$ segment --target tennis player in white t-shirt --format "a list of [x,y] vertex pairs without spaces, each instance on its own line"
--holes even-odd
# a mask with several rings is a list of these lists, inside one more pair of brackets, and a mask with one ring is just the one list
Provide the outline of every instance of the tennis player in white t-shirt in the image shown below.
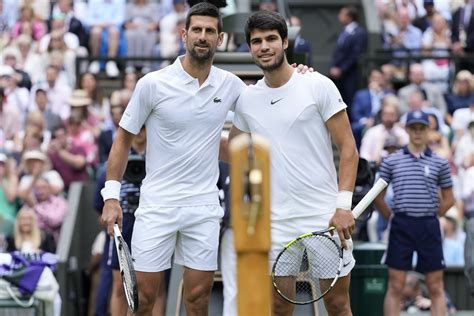
[[[254,85],[247,87],[238,100],[235,111],[234,125],[229,138],[243,132],[260,134],[269,140],[271,151],[271,230],[272,247],[269,260],[273,261],[286,243],[302,234],[332,226],[336,227],[338,236],[346,248],[341,276],[334,289],[323,298],[329,315],[351,315],[349,296],[349,274],[355,263],[352,254],[351,234],[355,223],[351,211],[352,196],[357,172],[358,155],[346,110],[346,106],[333,82],[326,77],[316,72],[303,75],[297,72],[288,64],[284,50],[288,47],[287,26],[285,20],[276,12],[261,11],[251,16],[247,22],[246,29],[247,42],[255,62],[264,72],[264,77]],[[274,292],[273,315],[291,315],[294,307],[282,299]],[[333,158],[332,142],[336,145],[340,155],[339,174],[338,180]]]
[[222,26],[218,9],[209,3],[199,3],[189,10],[182,36],[186,46],[186,54],[164,69],[148,74],[139,81],[121,120],[108,160],[106,185],[102,192],[105,203],[102,219],[111,235],[115,221],[121,224],[122,214],[118,200],[121,180],[126,166],[131,141],[145,123],[147,134],[146,177],[142,183],[139,207],[135,213],[136,218],[132,240],[132,254],[134,258],[139,292],[139,312],[135,315],[150,315],[158,288],[165,280],[163,271],[170,268],[173,252],[175,262],[184,266],[184,300],[187,315],[207,315],[209,296],[212,285],[214,272],[217,268],[217,256],[220,218],[224,215],[219,203],[217,186],[218,172],[218,154],[221,132],[228,111],[232,110],[245,84],[235,75],[212,66],[213,57],[217,47],[223,40]]

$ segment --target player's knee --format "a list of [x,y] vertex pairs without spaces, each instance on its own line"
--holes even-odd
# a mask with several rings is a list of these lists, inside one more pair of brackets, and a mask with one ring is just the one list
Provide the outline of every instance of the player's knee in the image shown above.
[[155,292],[145,292],[143,291],[139,293],[139,314],[142,313],[150,313],[150,315],[154,305],[155,299]]
[[205,306],[208,304],[210,293],[211,288],[208,286],[203,284],[199,284],[188,290],[185,294],[185,300],[187,304],[190,304],[194,306]]
[[350,315],[350,307],[349,300],[347,297],[338,295],[340,296],[335,296],[325,300],[325,306],[329,315]]
[[389,290],[392,292],[392,295],[399,296],[401,297],[403,289],[404,289],[404,282],[401,280],[391,279],[388,285]]

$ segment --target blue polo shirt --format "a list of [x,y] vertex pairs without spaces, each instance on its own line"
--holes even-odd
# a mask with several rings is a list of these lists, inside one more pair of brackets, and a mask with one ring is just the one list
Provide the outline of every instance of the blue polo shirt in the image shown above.
[[382,179],[391,184],[394,192],[394,205],[392,209],[394,213],[403,213],[407,215],[416,217],[437,215],[439,208],[439,188],[448,188],[452,187],[452,182],[449,165],[447,160],[438,156],[428,148],[418,158],[409,152],[408,148],[404,147],[383,160],[379,172]]

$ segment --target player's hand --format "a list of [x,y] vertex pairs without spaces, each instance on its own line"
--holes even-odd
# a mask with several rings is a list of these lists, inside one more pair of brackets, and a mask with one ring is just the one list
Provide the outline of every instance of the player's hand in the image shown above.
[[301,64],[297,65],[298,64],[294,63],[290,65],[294,68],[296,68],[298,73],[304,74],[309,71],[310,73],[314,72],[314,68],[313,67],[309,67],[306,65]]
[[341,246],[345,249],[347,249],[347,245],[345,241],[346,240],[350,239],[355,226],[355,221],[352,212],[349,210],[340,209],[336,209],[335,213],[329,222],[329,225],[335,227],[341,242]]
[[115,199],[109,199],[105,201],[102,213],[101,220],[102,224],[107,227],[107,231],[109,235],[113,236],[113,228],[115,223],[117,223],[121,231],[122,228],[122,210],[120,206],[119,201]]

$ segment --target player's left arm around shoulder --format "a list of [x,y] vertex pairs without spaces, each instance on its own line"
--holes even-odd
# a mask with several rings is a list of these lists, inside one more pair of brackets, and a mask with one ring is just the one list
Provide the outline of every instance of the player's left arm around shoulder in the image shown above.
[[338,150],[340,156],[339,169],[339,191],[349,191],[353,192],[354,189],[359,157],[346,110],[342,110],[335,114],[327,120],[326,125],[330,133],[332,139]]

